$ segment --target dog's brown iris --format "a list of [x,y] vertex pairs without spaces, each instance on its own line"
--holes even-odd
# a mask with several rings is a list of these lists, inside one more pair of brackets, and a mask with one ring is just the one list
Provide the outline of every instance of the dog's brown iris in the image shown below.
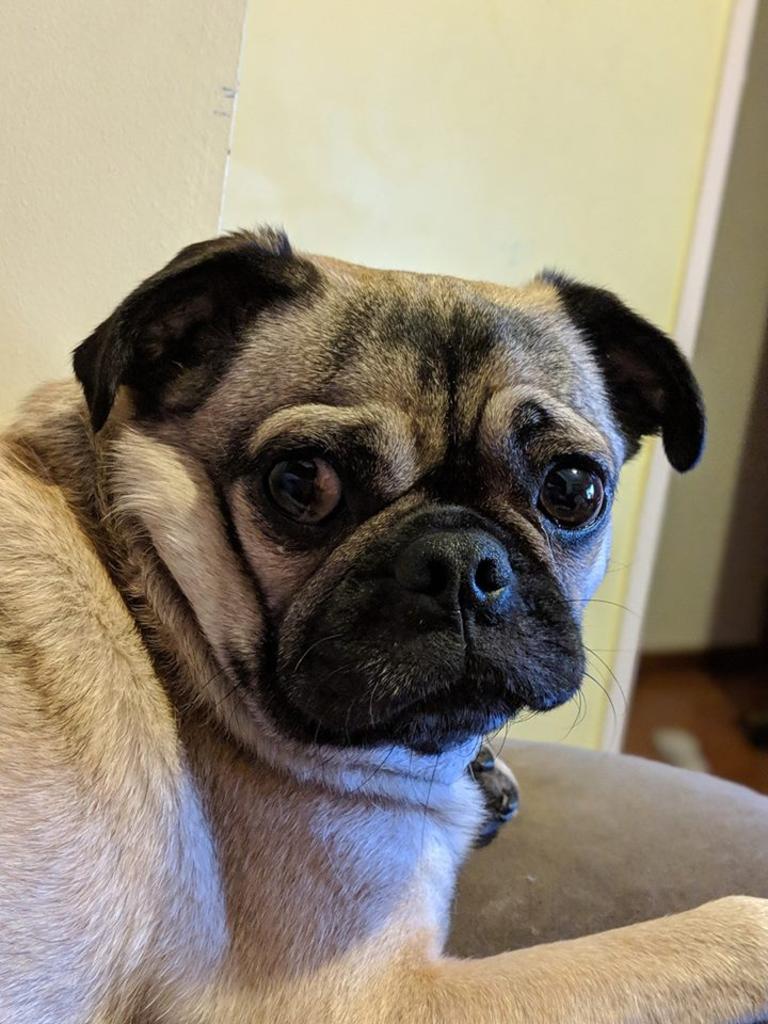
[[282,460],[275,464],[268,475],[268,490],[273,501],[284,514],[299,522],[318,523],[326,519],[337,507],[341,499],[342,489],[338,475],[328,462],[319,457],[302,457]]
[[569,530],[586,526],[598,517],[604,507],[605,495],[603,482],[599,474],[593,469],[575,465],[559,465],[550,469],[545,478],[539,496],[539,507],[545,515],[559,526]]

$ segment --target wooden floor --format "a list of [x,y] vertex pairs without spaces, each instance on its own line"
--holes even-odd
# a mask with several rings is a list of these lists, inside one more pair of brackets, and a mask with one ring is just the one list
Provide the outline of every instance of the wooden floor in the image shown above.
[[625,746],[626,752],[660,760],[652,739],[655,728],[670,727],[686,729],[697,737],[713,773],[768,794],[768,751],[759,749],[750,744],[738,723],[741,715],[751,709],[768,704],[768,668],[737,673],[717,671],[692,662],[686,665],[652,658],[642,663],[631,710]]

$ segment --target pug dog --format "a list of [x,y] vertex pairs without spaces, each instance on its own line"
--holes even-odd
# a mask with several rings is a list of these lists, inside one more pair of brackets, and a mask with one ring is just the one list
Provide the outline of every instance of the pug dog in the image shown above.
[[596,1024],[749,1021],[768,1011],[768,905],[756,899],[728,898],[680,915],[586,938],[467,962],[441,955],[457,871],[485,821],[484,795],[467,770],[484,735],[523,708],[550,709],[574,696],[583,674],[581,611],[605,572],[617,475],[644,435],[659,433],[672,466],[685,471],[697,461],[705,434],[701,399],[689,368],[671,341],[607,292],[546,272],[522,288],[366,268],[294,252],[281,232],[243,232],[190,246],[135,290],[74,353],[75,382],[49,386],[33,396],[1,441],[0,648],[0,1017],[15,1024],[402,1024]]

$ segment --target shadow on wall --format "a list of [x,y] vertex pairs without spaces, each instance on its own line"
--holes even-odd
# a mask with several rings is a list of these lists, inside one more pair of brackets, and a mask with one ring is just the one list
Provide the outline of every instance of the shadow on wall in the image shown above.
[[708,444],[701,466],[687,478],[672,480],[646,621],[643,649],[650,652],[699,652],[716,648],[755,647],[765,635],[768,580],[768,384],[765,349],[768,314],[768,192],[765,185],[768,162],[768,3],[760,5],[693,365],[704,393],[709,419]]
[[[732,638],[743,635],[745,611],[750,615],[753,642],[768,651],[768,325],[742,451],[727,538],[724,548],[716,597],[713,606],[710,630],[712,646],[718,648],[731,646]],[[745,609],[745,595],[750,602]]]

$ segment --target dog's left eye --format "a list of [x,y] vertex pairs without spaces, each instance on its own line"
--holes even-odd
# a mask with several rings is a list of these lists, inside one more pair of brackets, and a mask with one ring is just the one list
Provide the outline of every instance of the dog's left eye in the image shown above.
[[596,470],[576,465],[561,464],[550,468],[545,478],[539,494],[538,504],[542,512],[559,527],[572,530],[581,528],[595,521],[603,510],[605,503],[605,490],[602,478]]
[[338,475],[328,462],[319,457],[283,459],[272,467],[267,478],[267,488],[270,496],[281,512],[298,522],[313,524],[323,521],[337,508],[341,499],[342,487]]

